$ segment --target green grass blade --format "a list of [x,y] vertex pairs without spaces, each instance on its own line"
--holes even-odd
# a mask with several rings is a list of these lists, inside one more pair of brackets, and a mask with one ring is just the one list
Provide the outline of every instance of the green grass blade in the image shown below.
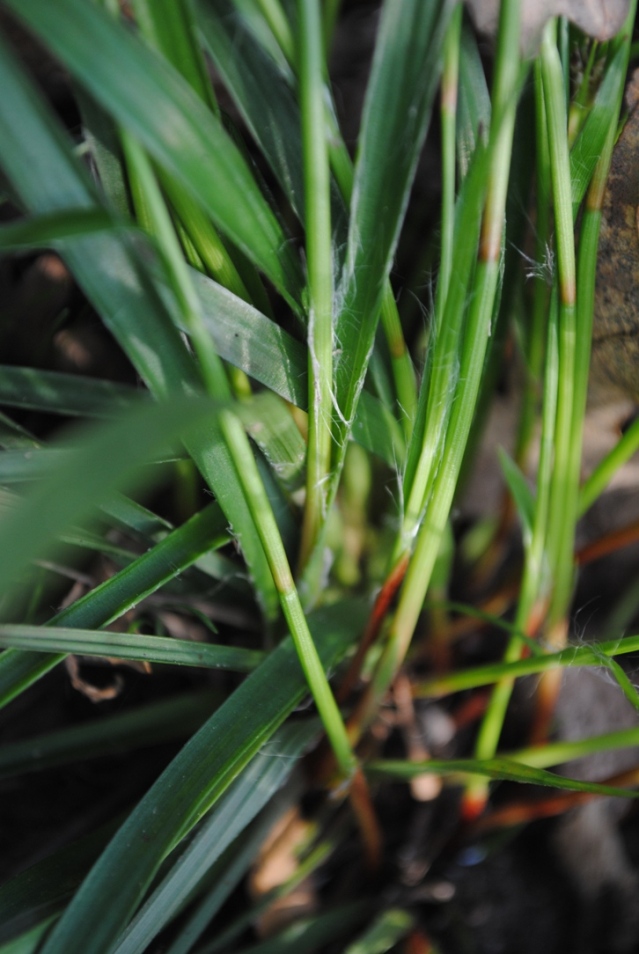
[[115,124],[102,108],[83,90],[76,89],[76,96],[83,124],[83,131],[94,165],[95,175],[109,206],[126,222],[131,216],[130,198],[122,159],[121,146]]
[[[107,625],[180,573],[202,554],[226,540],[226,521],[216,504],[212,504],[131,564],[101,584],[53,618],[49,625],[63,624],[75,628],[89,628]],[[24,651],[9,649],[0,655],[0,706],[4,705],[63,659],[63,655],[43,656]]]
[[[144,275],[133,248],[121,234],[109,233],[65,242],[63,254],[73,273],[144,379],[153,389],[156,396],[168,394],[174,381],[182,381],[194,387],[199,383],[196,369],[188,354],[168,312],[151,283]],[[73,154],[68,142],[10,52],[0,39],[0,84],[4,92],[0,104],[0,162],[24,206],[34,215],[48,215],[71,208],[93,211],[100,207],[97,196],[82,166]],[[15,115],[21,115],[21,123],[15,123]]]
[[[249,946],[236,949],[236,954],[298,954],[301,950],[306,954],[314,954],[360,925],[371,914],[371,901],[361,901],[346,904],[312,918],[298,921],[268,939]],[[206,954],[206,947],[198,954]]]
[[137,21],[144,35],[153,47],[161,51],[166,58],[181,74],[201,99],[215,110],[216,105],[213,91],[202,52],[196,40],[196,32],[190,0],[134,0],[132,6]]
[[236,409],[237,415],[244,424],[251,437],[260,449],[278,478],[287,489],[294,490],[302,485],[306,453],[306,444],[287,406],[277,395],[267,392],[263,392],[255,395],[250,402],[238,405]]
[[[167,441],[174,440],[195,423],[213,414],[212,403],[202,399],[183,399],[168,405],[150,405],[145,403],[129,410],[125,419],[103,425],[89,434],[68,442],[68,450],[57,465],[51,469],[48,479],[35,487],[15,509],[4,515],[0,523],[0,588],[6,592],[32,560],[45,556],[55,540],[69,525],[89,516],[94,508],[117,490],[140,481],[139,470],[142,464],[165,448]],[[77,474],[82,474],[82,482],[77,481]]]
[[477,40],[468,25],[464,23],[461,33],[461,44],[459,70],[459,84],[457,118],[457,158],[462,179],[466,175],[473,155],[482,135],[485,139],[490,126],[491,112],[491,101],[485,74],[478,47]]
[[0,954],[35,954],[42,941],[45,934],[50,928],[53,918],[50,918],[30,930],[18,938],[0,947]]
[[264,655],[259,651],[197,642],[168,637],[67,628],[59,626],[41,627],[16,624],[0,625],[0,646],[16,648],[34,652],[73,654],[138,660],[153,663],[223,669],[239,672],[251,672],[261,661]]
[[312,722],[285,725],[252,761],[216,804],[191,843],[156,888],[112,950],[114,954],[142,954],[149,943],[181,909],[199,883],[222,853],[242,832],[274,795],[289,779],[296,762],[317,732],[317,724]]
[[349,945],[344,954],[385,954],[395,948],[414,926],[415,922],[414,916],[400,908],[392,908],[381,913],[359,939]]
[[136,389],[104,380],[40,369],[2,365],[0,369],[0,405],[37,410],[63,415],[87,417],[110,417],[127,407],[140,393]]
[[331,237],[330,172],[329,156],[324,117],[324,55],[319,0],[298,0],[298,67],[304,177],[308,303],[308,445],[306,491],[299,562],[303,567],[314,549],[327,515],[327,478],[331,470],[333,371],[333,277],[334,267]]
[[103,717],[83,725],[63,729],[11,743],[5,743],[0,751],[0,778],[41,771],[49,768],[100,757],[120,751],[125,751],[187,737],[198,729],[210,714],[218,698],[211,689],[183,695],[139,707],[133,710]]
[[450,693],[492,684],[502,679],[513,679],[519,677],[572,666],[605,666],[605,658],[625,654],[639,650],[639,636],[629,636],[622,639],[593,644],[588,646],[570,646],[558,652],[504,662],[493,663],[434,677],[420,683],[415,692],[417,697],[439,697]]
[[351,423],[363,383],[374,339],[384,285],[388,276],[440,74],[443,36],[449,11],[447,2],[424,3],[418,0],[393,0],[383,7],[371,75],[367,90],[356,162],[347,253],[340,293],[342,303],[336,327],[336,336],[340,353],[336,366],[337,401],[345,421],[338,430],[338,442],[343,443]]
[[[205,276],[195,272],[193,279],[201,300],[205,324],[223,358],[288,401],[303,409],[307,408],[308,395],[306,347],[257,310]],[[353,429],[353,438],[394,467],[404,458],[404,442],[401,428],[388,409],[369,392],[363,391],[361,397]]]
[[535,510],[535,499],[523,473],[516,463],[501,446],[498,450],[499,461],[503,475],[516,507],[524,532],[525,538],[529,540],[532,534]]
[[0,943],[19,935],[58,914],[79,883],[122,821],[121,817],[102,826],[97,830],[81,837],[11,878],[0,887]]
[[298,218],[303,221],[303,180],[299,108],[292,88],[292,76],[285,74],[249,31],[234,5],[228,0],[196,0],[195,5],[199,25],[207,48],[223,81],[254,140],[264,155]]
[[288,802],[287,791],[283,798],[274,799],[253,824],[241,835],[218,861],[211,871],[212,885],[203,894],[187,917],[186,921],[181,924],[166,954],[189,954],[225,901],[237,887],[249,870],[273,827],[274,822],[280,817],[282,806]]
[[90,209],[66,210],[48,215],[29,217],[0,227],[0,249],[35,248],[47,247],[68,238],[107,231],[114,226],[112,218],[102,209]]
[[620,47],[606,70],[605,75],[588,116],[570,152],[570,175],[572,190],[573,216],[576,218],[582,200],[589,185],[609,134],[611,116],[617,108],[619,87],[626,70],[627,52],[626,47]]
[[[193,391],[201,388],[201,378],[169,311],[163,302],[136,249],[118,233],[112,233],[67,241],[64,256],[77,280],[156,398]],[[0,102],[0,160],[25,206],[35,214],[48,213],[70,206],[93,208],[97,203],[92,187],[61,131],[9,52],[0,42],[0,82],[3,92]],[[244,553],[266,616],[270,618],[277,610],[277,601],[268,567],[259,543],[251,532],[252,521],[242,493],[237,488],[231,461],[214,422],[191,436],[189,449],[197,465],[207,480],[236,533],[242,537]],[[14,122],[15,114],[22,117],[20,124]]]
[[613,786],[603,785],[565,777],[537,768],[519,763],[513,759],[497,757],[483,760],[479,759],[435,760],[416,762],[381,760],[369,763],[367,770],[374,776],[384,776],[404,780],[409,780],[423,774],[432,774],[450,777],[460,785],[468,776],[481,777],[486,779],[505,780],[573,791],[632,799],[639,797],[639,792]]
[[[131,917],[164,857],[214,803],[305,695],[306,683],[291,639],[287,638],[241,685],[230,698],[189,742],[134,810],[94,867],[43,949],[42,954],[106,954]],[[311,621],[324,668],[331,668],[352,640],[357,618],[361,621],[363,614],[352,604],[347,608],[343,604],[315,614]]]
[[175,70],[99,7],[79,0],[59,0],[54,9],[44,0],[4,0],[11,10],[37,33],[95,99],[126,128],[140,140],[160,165],[183,185],[211,216],[220,229],[260,268],[295,308],[300,293],[301,277],[298,261],[274,215],[256,185],[254,177],[238,149],[216,118]]
[[254,519],[255,527],[265,551],[281,604],[283,614],[286,620],[311,692],[335,755],[340,771],[345,779],[351,778],[357,764],[348,739],[346,728],[317,651],[301,602],[280,533],[263,483],[254,461],[248,439],[238,418],[228,410],[220,413],[221,425],[240,481],[244,489]]

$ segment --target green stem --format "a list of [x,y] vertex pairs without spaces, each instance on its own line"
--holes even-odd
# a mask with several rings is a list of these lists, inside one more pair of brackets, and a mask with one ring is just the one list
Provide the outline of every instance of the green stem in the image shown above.
[[[417,389],[415,371],[405,340],[391,284],[388,279],[383,294],[380,317],[390,352],[394,383],[406,437],[410,436],[417,403]],[[350,203],[353,187],[354,173],[352,160],[343,139],[331,100],[325,91],[325,112],[326,134],[330,167],[341,194],[346,203]],[[292,42],[287,39],[287,30],[277,25],[278,17],[268,18],[263,7],[272,0],[261,0],[264,15],[268,20],[275,38],[294,73],[299,75],[299,68],[295,58]],[[338,477],[343,460],[335,464]],[[330,16],[329,7],[324,6],[325,17]],[[329,0],[335,8],[339,6],[339,1]],[[273,0],[276,5],[279,0]]]
[[196,352],[207,392],[214,398],[226,401],[230,394],[224,368],[211,338],[204,325],[199,299],[194,289],[184,257],[150,162],[143,149],[128,132],[122,129],[121,134],[124,155],[129,169],[135,208],[141,213],[142,222],[155,238],[162,252],[172,287],[178,303],[182,317]]
[[327,147],[324,101],[324,61],[319,0],[298,0],[299,30],[299,76],[305,197],[306,248],[309,294],[308,348],[309,352],[309,415],[306,502],[302,532],[301,565],[305,565],[314,547],[326,516],[328,482],[327,477],[331,470],[333,363],[333,276],[330,197],[330,171]]
[[567,119],[563,71],[552,30],[549,26],[544,33],[541,51],[541,70],[548,128],[555,223],[559,298],[559,380],[555,448],[555,461],[551,485],[548,537],[548,559],[554,582],[549,618],[551,631],[563,620],[570,600],[574,578],[573,551],[579,476],[579,452],[575,464],[574,441],[580,441],[580,436],[572,433],[575,422],[575,391],[579,377],[587,375],[588,364],[582,369],[576,368],[576,273],[569,152],[567,134]]
[[350,745],[345,726],[325,673],[306,620],[271,505],[255,462],[248,439],[238,418],[228,410],[220,413],[220,424],[265,553],[279,597],[281,606],[292,636],[300,662],[340,769],[345,778],[351,778],[356,768],[356,760]]
[[629,460],[639,450],[639,418],[636,418],[622,436],[616,445],[602,460],[584,483],[580,491],[578,507],[578,513],[581,517],[594,503],[610,482],[619,468]]
[[570,667],[596,667],[607,666],[607,659],[639,650],[639,636],[628,636],[621,639],[612,640],[587,646],[568,646],[558,652],[517,659],[513,661],[504,661],[434,677],[418,684],[414,688],[415,698],[440,698],[449,694],[489,685],[505,678],[512,680],[517,678]]
[[441,88],[442,180],[441,252],[438,284],[441,288],[441,301],[445,301],[453,265],[453,256],[456,155],[456,130],[460,43],[461,39],[462,7],[458,6],[451,18],[444,44],[444,59]]
[[511,54],[518,47],[519,27],[519,4],[503,4],[502,9],[495,75],[494,108],[491,128],[492,160],[489,170],[479,255],[474,278],[474,285],[461,352],[459,376],[450,414],[441,460],[432,484],[433,489],[418,536],[414,554],[410,562],[386,645],[373,674],[371,685],[360,711],[362,721],[366,721],[377,707],[406,655],[427,591],[452,503],[474,414],[491,327],[499,278],[505,207],[519,80],[519,60]]
[[289,64],[295,69],[295,42],[288,19],[281,5],[280,0],[257,0],[257,4],[272,33]]

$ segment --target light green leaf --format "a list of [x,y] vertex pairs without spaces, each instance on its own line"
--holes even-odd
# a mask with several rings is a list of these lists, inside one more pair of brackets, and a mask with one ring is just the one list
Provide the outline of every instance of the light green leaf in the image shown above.
[[352,944],[345,950],[344,954],[384,954],[394,948],[399,942],[411,929],[415,923],[415,917],[404,910],[399,908],[393,908],[380,914],[366,931],[363,936]]
[[369,763],[367,770],[374,776],[383,776],[404,780],[409,780],[423,774],[433,774],[451,778],[461,784],[470,776],[478,776],[499,780],[506,780],[573,791],[632,799],[639,797],[639,792],[619,787],[598,784],[560,776],[542,769],[525,765],[508,758],[496,758],[481,760],[465,759],[410,762],[387,760],[380,760]]
[[0,646],[11,647],[34,652],[73,654],[138,660],[153,663],[223,669],[241,672],[251,671],[262,661],[263,653],[256,651],[166,637],[144,635],[140,634],[65,628],[60,626],[43,627],[14,624],[0,625]]
[[535,512],[535,502],[533,494],[521,470],[505,450],[499,446],[498,455],[501,469],[516,506],[518,514],[523,526],[525,538],[529,540],[532,535],[533,524]]
[[625,70],[627,54],[624,46],[617,51],[613,60],[608,67],[590,112],[572,148],[570,155],[570,176],[572,189],[573,217],[577,215],[581,202],[590,183],[596,166],[602,152],[610,127],[611,110],[616,106],[619,88],[623,81],[620,77]]
[[[221,356],[282,397],[299,407],[306,409],[308,396],[306,347],[257,310],[204,275],[193,271],[192,276],[202,304],[204,320]],[[404,443],[401,428],[387,408],[369,392],[363,391],[353,430],[353,437],[365,447],[377,454],[393,466],[400,465],[404,455]]]
[[457,117],[457,143],[458,163],[462,178],[466,175],[478,141],[483,135],[484,141],[490,128],[491,106],[490,96],[476,38],[466,22],[462,27],[459,63],[459,83]]

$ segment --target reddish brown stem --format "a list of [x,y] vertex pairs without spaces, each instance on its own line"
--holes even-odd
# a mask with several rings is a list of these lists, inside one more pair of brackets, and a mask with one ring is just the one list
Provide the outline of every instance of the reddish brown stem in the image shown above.
[[352,690],[360,674],[362,665],[366,654],[377,638],[392,602],[404,578],[408,564],[409,557],[407,553],[396,565],[388,576],[377,597],[365,630],[353,659],[336,693],[337,703],[343,703]]

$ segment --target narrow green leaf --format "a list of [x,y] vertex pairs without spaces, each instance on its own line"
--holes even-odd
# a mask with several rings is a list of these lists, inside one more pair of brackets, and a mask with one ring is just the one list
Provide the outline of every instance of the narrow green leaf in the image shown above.
[[190,3],[186,0],[133,0],[132,6],[137,21],[146,37],[154,48],[160,50],[167,59],[181,74],[200,98],[214,108],[216,106],[213,92],[202,53],[195,40],[195,30]]
[[312,722],[285,725],[275,735],[262,752],[258,754],[218,801],[188,847],[178,859],[145,903],[113,949],[113,954],[142,954],[150,942],[179,911],[207,872],[223,852],[257,815],[277,791],[289,779],[297,760],[317,733],[317,724]]
[[196,0],[195,5],[198,21],[207,48],[251,135],[264,155],[298,218],[303,221],[303,184],[299,109],[293,91],[292,73],[285,74],[282,69],[254,38],[234,4],[226,0]]
[[491,684],[501,679],[511,679],[569,666],[604,666],[603,657],[621,655],[639,650],[639,636],[629,636],[622,639],[579,646],[569,646],[559,652],[553,653],[546,653],[509,662],[501,662],[464,670],[432,678],[421,683],[415,694],[420,697],[435,697],[445,695],[449,693]]
[[[77,280],[156,398],[160,398],[201,389],[201,376],[137,249],[126,237],[114,232],[67,241],[64,256]],[[37,214],[53,212],[71,206],[92,208],[98,203],[84,170],[71,151],[67,140],[9,51],[0,41],[0,85],[4,93],[0,100],[0,159],[25,207]],[[215,421],[193,434],[188,448],[243,544],[243,551],[267,618],[276,612],[277,600],[262,548],[251,532],[252,522],[243,495],[237,488],[230,460]],[[100,13],[95,7],[79,6],[90,16]],[[22,117],[20,123],[15,123],[16,114]]]
[[274,821],[278,818],[282,805],[287,805],[287,791],[283,797],[274,799],[271,803],[237,840],[231,845],[211,869],[212,887],[208,887],[180,927],[166,954],[189,954],[223,904],[235,889],[253,864],[260,850],[273,828]]
[[73,654],[138,660],[153,663],[223,669],[240,672],[250,671],[262,661],[262,652],[174,638],[128,633],[65,628],[60,626],[43,627],[13,624],[0,625],[0,646],[11,647],[34,652]]
[[[63,253],[73,273],[101,315],[119,339],[133,363],[157,396],[168,395],[177,380],[196,388],[199,382],[196,369],[169,314],[148,278],[144,275],[135,250],[126,237],[113,232],[66,241]],[[47,215],[71,208],[94,211],[100,204],[84,169],[72,152],[68,142],[5,44],[0,39],[0,84],[4,92],[0,102],[0,162],[26,209],[34,215]],[[15,122],[15,115],[22,117],[20,123]]]
[[[296,406],[306,409],[308,397],[306,347],[260,312],[207,277],[195,272],[193,278],[202,302],[205,323],[222,357]],[[369,392],[363,391],[358,407],[352,436],[365,447],[378,455],[392,466],[400,466],[404,456],[404,442],[401,428],[388,409]]]
[[[301,951],[308,954],[324,949],[327,944],[336,940],[362,923],[371,912],[371,901],[361,901],[341,906],[312,918],[299,920],[271,938],[237,950],[236,954],[297,954]],[[200,954],[205,954],[208,948],[204,947]]]
[[363,383],[377,325],[383,288],[389,273],[440,75],[443,37],[450,9],[446,0],[424,3],[420,0],[392,0],[383,6],[371,74],[367,89],[355,170],[347,253],[339,296],[342,303],[336,326],[336,337],[340,353],[336,362],[337,400],[346,423],[338,431],[341,444],[351,423]]
[[254,396],[251,401],[237,406],[236,411],[237,415],[244,424],[248,432],[268,461],[276,475],[289,490],[296,490],[302,485],[306,453],[306,444],[289,410],[282,400],[272,393],[262,392]]
[[535,510],[535,502],[533,494],[523,473],[507,452],[500,446],[498,450],[499,462],[505,479],[516,506],[524,530],[525,538],[530,539],[532,533]]
[[112,218],[103,210],[96,208],[92,209],[65,210],[57,213],[26,218],[0,227],[0,249],[33,248],[48,247],[64,239],[110,230],[114,224]]
[[38,772],[51,767],[100,757],[117,752],[184,738],[200,727],[218,700],[217,695],[209,689],[184,695],[142,706],[130,711],[109,715],[82,725],[63,729],[12,743],[5,743],[0,750],[0,777],[5,778],[25,773]]
[[369,763],[367,770],[372,776],[384,776],[404,780],[409,780],[421,774],[432,774],[450,777],[462,784],[466,776],[478,776],[500,780],[506,780],[573,791],[632,799],[639,797],[639,792],[613,786],[603,785],[565,777],[541,769],[518,763],[512,759],[497,757],[483,760],[466,759],[450,760],[435,760],[415,762],[380,760]]
[[[104,626],[112,622],[192,564],[200,555],[227,540],[225,519],[216,504],[211,504],[181,527],[171,533],[145,554],[64,610],[51,620],[49,625],[63,624],[68,627],[85,628]],[[0,657],[0,706],[5,704],[63,659],[63,655],[35,655],[30,652],[8,649]]]
[[163,168],[179,180],[210,215],[223,232],[262,270],[295,308],[301,290],[301,271],[293,250],[270,208],[257,187],[253,176],[241,154],[218,120],[174,69],[98,6],[78,0],[59,0],[53,9],[47,0],[2,0],[14,13],[38,34],[96,100],[139,139]]
[[[215,802],[305,695],[306,683],[291,639],[287,638],[243,683],[190,741],[137,806],[92,870],[43,949],[42,954],[106,954],[128,922],[164,857]],[[341,604],[317,613],[310,620],[324,667],[330,670],[351,641],[363,614],[361,606]]]
[[572,189],[573,217],[576,217],[583,198],[590,183],[597,164],[601,156],[610,128],[611,112],[617,107],[619,86],[623,85],[627,59],[627,50],[622,46],[617,52],[608,67],[589,114],[572,148],[570,155],[570,177]]
[[[103,425],[95,431],[69,442],[68,449],[57,465],[51,467],[47,480],[36,485],[17,507],[4,515],[0,521],[0,588],[6,591],[33,560],[42,557],[49,552],[54,541],[69,525],[89,516],[94,507],[126,484],[140,483],[139,468],[151,457],[165,447],[166,443],[213,413],[212,403],[204,399],[184,398],[167,405],[149,405],[145,402],[129,410],[125,419]],[[82,474],[82,482],[77,481],[77,474]]]
[[0,947],[0,954],[35,954],[42,941],[43,936],[50,928],[53,918],[49,918],[33,928],[18,938],[5,944]]
[[19,450],[32,449],[38,447],[38,441],[22,427],[0,411],[0,448],[11,450]]
[[457,119],[457,143],[458,163],[462,178],[466,176],[473,155],[479,140],[483,138],[484,144],[490,127],[491,111],[491,101],[485,74],[475,35],[466,22],[462,27],[459,66],[459,81]]
[[107,203],[125,222],[131,218],[130,198],[122,158],[120,142],[115,124],[107,114],[85,91],[76,88],[75,93],[83,124],[84,135],[93,161],[95,177],[107,199]]
[[0,404],[9,406],[74,416],[109,417],[128,406],[134,398],[141,395],[136,389],[104,380],[40,369],[2,365],[0,369]]
[[363,936],[353,943],[345,950],[344,954],[384,954],[394,948],[399,942],[411,929],[415,923],[415,917],[404,910],[399,908],[393,908],[380,914],[366,931]]

